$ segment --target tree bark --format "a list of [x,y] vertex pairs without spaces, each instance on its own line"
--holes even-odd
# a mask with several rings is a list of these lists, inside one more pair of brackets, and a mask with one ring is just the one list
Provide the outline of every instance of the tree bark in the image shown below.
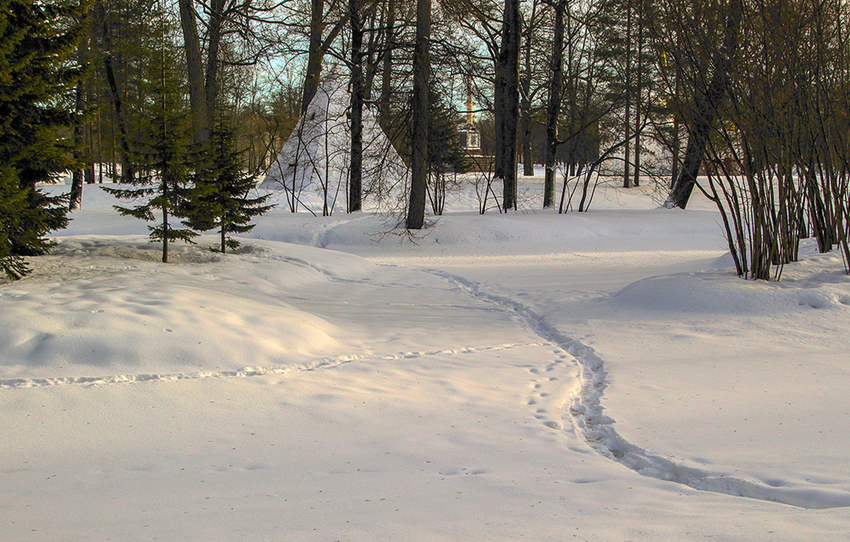
[[505,78],[503,74],[505,69],[500,58],[497,57],[495,64],[494,109],[494,166],[493,175],[494,179],[500,179],[504,178],[504,144],[503,146],[504,132],[505,98]]
[[379,119],[385,130],[389,125],[391,112],[390,107],[390,98],[391,92],[393,57],[392,53],[394,46],[395,34],[396,0],[388,0],[387,8],[386,29],[382,59],[382,71],[381,92],[379,106]]
[[362,206],[362,152],[363,148],[362,135],[362,117],[364,97],[363,82],[363,23],[361,5],[361,0],[349,0],[349,15],[351,26],[351,90],[350,113],[351,148],[349,178],[349,194],[348,209],[349,213],[361,210]]
[[680,97],[680,69],[677,65],[677,70],[675,78],[674,102],[676,106],[676,111],[674,112],[673,127],[673,144],[672,153],[673,157],[672,166],[672,174],[670,182],[670,188],[672,189],[678,177],[679,169],[679,160],[681,143],[680,140],[680,115],[678,110]]
[[634,179],[633,186],[637,187],[640,186],[641,150],[640,144],[642,132],[641,119],[642,114],[643,58],[643,48],[644,44],[643,33],[644,28],[643,13],[643,0],[636,0],[640,3],[638,5],[637,20],[638,30],[636,54],[637,58],[636,81],[635,118],[635,136],[634,159]]
[[[519,0],[505,0],[502,39],[499,55],[499,82],[496,90],[502,89],[501,105],[501,135],[496,142],[496,158],[501,158],[503,185],[503,206],[505,210],[516,209],[517,189],[517,138],[519,114],[519,53],[520,29]],[[497,134],[500,123],[497,120]]]
[[533,154],[531,137],[532,127],[531,95],[532,65],[531,59],[532,49],[532,41],[533,29],[535,22],[538,4],[537,0],[532,3],[532,11],[528,22],[527,31],[525,36],[524,65],[524,76],[522,80],[521,107],[521,143],[523,159],[523,176],[534,176]]
[[426,193],[428,169],[428,122],[429,100],[428,84],[430,73],[430,54],[431,0],[417,0],[416,38],[413,61],[413,102],[412,106],[413,124],[411,187],[406,225],[408,230],[417,230],[423,228],[426,203]]
[[[162,263],[168,263],[169,248],[168,221],[169,218],[167,205],[163,204],[162,211],[163,244],[162,249],[162,257],[161,259]],[[168,191],[167,184],[163,191],[163,198],[167,200],[168,198]]]
[[690,129],[682,168],[665,205],[669,208],[675,207],[686,208],[701,166],[711,129],[719,115],[719,107],[726,94],[734,56],[738,47],[738,36],[743,13],[742,0],[731,0],[727,15],[724,42],[714,63],[715,71],[705,91],[695,90],[696,114]]
[[[82,159],[83,155],[82,150],[84,139],[83,126],[78,122],[74,125],[73,132],[74,147],[73,154],[75,164],[75,168],[72,174],[72,181],[69,199],[69,210],[74,211],[81,207],[83,188],[83,166]],[[75,111],[78,115],[83,113],[84,107],[83,88],[84,82],[80,81],[77,85],[75,91]]]
[[558,143],[557,132],[559,113],[561,105],[561,98],[563,70],[564,30],[564,20],[567,0],[559,0],[554,4],[555,12],[555,18],[553,40],[553,50],[550,62],[550,73],[549,92],[547,108],[547,124],[546,131],[547,137],[545,167],[544,194],[544,208],[550,208],[554,206],[555,196],[555,178]]
[[[75,111],[77,118],[73,128],[73,139],[74,145],[73,156],[76,167],[72,173],[72,181],[69,199],[69,210],[74,211],[81,207],[84,179],[84,164],[83,159],[84,155],[83,148],[85,141],[84,127],[80,118],[84,113],[86,106],[85,88],[87,84],[85,80],[80,80],[75,87]],[[77,53],[77,59],[81,66],[86,64],[86,56],[87,38],[83,37],[78,44]],[[79,24],[87,26],[87,22],[84,18]]]
[[337,22],[329,34],[323,38],[323,33],[326,26],[324,19],[324,0],[312,0],[311,8],[310,41],[308,56],[307,70],[302,97],[302,114],[304,113],[318,90],[321,78],[323,58],[330,46],[350,19],[348,14]]
[[205,83],[202,65],[202,58],[196,20],[193,5],[193,0],[179,0],[179,8],[187,65],[192,125],[194,133],[194,141],[199,144],[209,140],[209,126],[208,122],[209,116],[207,107]]
[[210,130],[215,124],[215,116],[217,112],[217,104],[219,89],[219,55],[222,32],[225,0],[213,0],[210,4],[210,17],[208,31],[208,48],[207,65],[205,81],[205,97],[207,112],[207,126]]
[[94,5],[101,31],[103,50],[104,71],[111,98],[116,121],[118,126],[121,151],[122,172],[121,177],[125,182],[133,179],[134,175],[133,167],[130,158],[130,151],[129,140],[123,108],[123,102],[116,77],[113,62],[111,32],[102,0]]
[[302,98],[301,111],[303,116],[318,89],[324,51],[322,48],[322,35],[324,27],[323,19],[324,13],[324,0],[312,0],[311,6],[310,39],[307,68]]
[[631,39],[632,11],[631,0],[627,0],[627,14],[625,64],[625,84],[624,139],[625,143],[624,154],[624,171],[623,184],[624,188],[631,188],[630,161],[630,124],[631,102]]

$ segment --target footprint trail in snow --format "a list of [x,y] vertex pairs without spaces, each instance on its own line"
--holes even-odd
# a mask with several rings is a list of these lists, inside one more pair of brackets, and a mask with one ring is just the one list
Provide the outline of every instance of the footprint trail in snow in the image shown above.
[[353,362],[392,361],[440,355],[450,355],[509,350],[531,346],[543,346],[539,342],[530,344],[509,344],[424,351],[410,351],[387,355],[340,356],[318,359],[309,363],[299,363],[265,366],[248,366],[233,370],[130,374],[93,376],[82,376],[0,379],[0,389],[17,389],[56,386],[97,386],[138,383],[168,382],[190,380],[245,378],[273,375],[278,375],[334,368]]
[[[614,428],[615,420],[605,415],[601,402],[606,386],[607,372],[602,359],[589,347],[564,335],[528,306],[512,298],[484,291],[478,283],[441,270],[430,269],[425,271],[447,280],[469,296],[495,305],[503,310],[515,313],[527,327],[548,343],[558,348],[553,352],[560,355],[554,363],[547,365],[543,372],[538,369],[530,369],[537,377],[553,370],[554,366],[567,358],[566,353],[573,357],[579,369],[579,385],[572,397],[547,401],[548,408],[538,408],[536,417],[553,430],[565,428],[560,420],[552,420],[551,411],[569,402],[568,412],[573,426],[598,454],[618,462],[642,475],[685,485],[698,490],[779,503],[807,509],[824,509],[850,506],[850,493],[818,488],[777,487],[706,470],[689,467],[648,451],[623,439]],[[551,399],[543,389],[547,378],[537,378],[532,386],[534,393],[528,402],[529,406],[536,406],[541,398]]]

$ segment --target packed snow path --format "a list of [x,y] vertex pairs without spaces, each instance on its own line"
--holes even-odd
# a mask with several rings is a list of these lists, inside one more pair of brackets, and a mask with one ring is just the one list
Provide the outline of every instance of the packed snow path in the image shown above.
[[[567,409],[576,428],[597,452],[643,475],[686,485],[699,490],[774,502],[811,509],[837,508],[850,506],[850,494],[842,491],[833,491],[783,488],[760,484],[723,473],[717,473],[684,466],[671,459],[649,452],[622,438],[613,427],[616,421],[604,414],[603,399],[607,373],[603,362],[592,349],[573,339],[567,337],[529,307],[516,299],[486,292],[479,283],[439,270],[429,271],[445,278],[472,297],[481,299],[517,314],[525,325],[547,342],[570,354],[579,367],[581,385],[574,394]],[[558,421],[545,421],[546,426],[559,429],[563,426]],[[550,372],[560,360],[545,368]]]

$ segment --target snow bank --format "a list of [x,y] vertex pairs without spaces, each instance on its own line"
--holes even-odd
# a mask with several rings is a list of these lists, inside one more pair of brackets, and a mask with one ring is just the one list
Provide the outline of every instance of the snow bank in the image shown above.
[[160,264],[161,247],[136,239],[102,238],[63,238],[51,257],[37,259],[34,276],[24,282],[5,285],[1,294],[6,308],[0,316],[0,379],[6,385],[27,379],[146,373],[172,373],[190,371],[230,371],[252,366],[266,367],[300,363],[343,350],[336,327],[316,315],[299,310],[279,298],[279,294],[337,278],[324,268],[344,269],[347,275],[372,265],[353,256],[324,254],[311,265],[301,258],[308,249],[298,247],[284,255],[256,244],[246,244],[235,254],[218,254],[206,247],[175,244],[170,253],[171,265]]

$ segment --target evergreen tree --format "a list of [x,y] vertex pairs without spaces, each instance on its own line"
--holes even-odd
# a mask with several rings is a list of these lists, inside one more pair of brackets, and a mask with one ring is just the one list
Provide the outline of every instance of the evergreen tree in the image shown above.
[[27,207],[27,191],[21,190],[18,185],[16,172],[10,166],[0,165],[0,214],[3,218],[0,227],[0,267],[8,278],[15,279],[24,276],[28,271],[26,264],[20,256],[13,249],[13,242],[20,243],[22,239],[36,237],[37,242],[39,235],[26,227],[26,215],[25,211]]
[[223,254],[228,246],[233,250],[241,244],[228,235],[250,232],[255,226],[249,223],[252,218],[266,213],[274,205],[264,205],[270,194],[251,198],[250,191],[256,186],[254,177],[243,172],[241,154],[235,148],[235,136],[232,129],[220,122],[212,130],[209,143],[209,164],[199,172],[188,203],[187,225],[199,231],[217,229],[220,236],[220,250]]
[[174,218],[185,218],[186,202],[190,187],[193,166],[197,159],[190,151],[194,148],[191,135],[188,110],[184,101],[176,68],[177,51],[169,44],[167,26],[163,15],[159,14],[161,28],[160,32],[158,57],[151,60],[146,80],[149,86],[150,116],[142,125],[132,151],[134,161],[142,171],[137,177],[126,181],[131,187],[103,189],[120,199],[140,202],[132,207],[114,206],[120,214],[155,223],[149,227],[151,242],[162,241],[162,261],[167,264],[169,243],[174,240],[191,241],[198,234],[191,229],[171,225]]
[[75,86],[82,76],[82,68],[72,61],[81,30],[80,25],[74,23],[85,11],[85,5],[75,1],[0,0],[0,218],[0,268],[10,279],[17,279],[29,272],[23,257],[47,253],[52,243],[44,237],[50,231],[63,228],[67,225],[67,196],[50,196],[37,189],[37,183],[53,182],[60,173],[72,167],[71,142],[60,137],[59,129],[73,123],[75,116],[71,99]]

